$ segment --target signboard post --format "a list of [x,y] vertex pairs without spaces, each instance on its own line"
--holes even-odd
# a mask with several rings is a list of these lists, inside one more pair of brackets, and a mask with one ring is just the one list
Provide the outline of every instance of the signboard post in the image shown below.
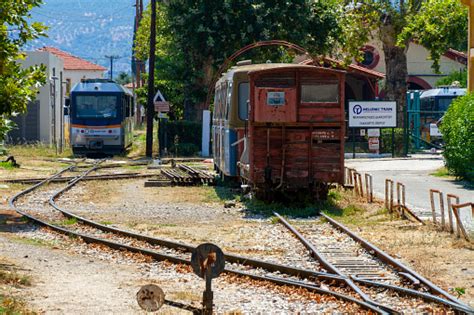
[[[369,128],[368,131],[369,140],[380,135],[380,130],[377,128],[392,128],[392,157],[394,157],[394,128],[397,124],[397,120],[396,116],[397,110],[396,101],[349,101],[349,128]],[[355,143],[353,143],[353,156],[355,159]],[[353,142],[355,142],[355,129],[353,132]],[[375,140],[371,140],[374,148],[375,146]],[[377,138],[377,147],[379,143]],[[370,141],[369,143],[369,150],[370,148]],[[377,129],[370,129],[375,128]]]

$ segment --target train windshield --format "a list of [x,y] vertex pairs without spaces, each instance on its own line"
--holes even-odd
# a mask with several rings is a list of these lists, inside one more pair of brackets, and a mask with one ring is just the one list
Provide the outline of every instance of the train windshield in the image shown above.
[[96,95],[76,95],[76,111],[75,116],[78,118],[116,118],[118,114],[117,96],[103,95],[98,96]]

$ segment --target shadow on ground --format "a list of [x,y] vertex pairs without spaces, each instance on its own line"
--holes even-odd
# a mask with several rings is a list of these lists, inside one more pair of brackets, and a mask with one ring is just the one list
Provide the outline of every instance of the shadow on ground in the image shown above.
[[244,212],[244,218],[251,219],[266,219],[274,216],[274,211],[281,215],[296,218],[308,218],[317,216],[322,211],[335,217],[342,216],[345,210],[337,204],[337,200],[341,197],[335,189],[329,192],[327,200],[319,202],[313,202],[309,201],[303,197],[299,199],[294,199],[286,201],[282,200],[270,202],[266,202],[253,198],[248,198],[247,196],[243,196],[240,189],[227,185],[222,185],[219,183],[214,189],[219,199],[225,202],[234,200],[239,201],[244,205],[242,212]]

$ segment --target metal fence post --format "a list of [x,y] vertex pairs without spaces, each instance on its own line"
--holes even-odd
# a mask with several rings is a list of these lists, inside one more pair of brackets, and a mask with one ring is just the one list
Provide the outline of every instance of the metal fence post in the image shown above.
[[471,209],[472,214],[474,215],[474,203],[467,202],[469,203],[459,204],[453,204],[452,206],[453,210],[457,223],[457,234],[458,238],[462,232],[464,238],[468,241],[470,242],[469,236],[468,235],[462,223],[460,216],[460,209],[466,207],[470,207]]
[[458,204],[460,203],[460,199],[457,195],[451,194],[447,194],[447,204],[448,210],[447,208],[448,213],[449,223],[449,231],[452,235],[454,232],[453,211],[451,199],[455,199],[455,203]]
[[391,213],[393,210],[393,201],[394,189],[393,180],[389,179],[386,179],[385,182],[385,206]]
[[373,202],[373,180],[371,175],[366,173],[365,175],[365,179],[367,198],[368,202],[371,203]]
[[436,212],[434,200],[434,193],[438,193],[439,192],[438,190],[430,189],[429,194],[430,192],[430,200],[432,213],[433,223],[435,224],[437,223],[436,218]]

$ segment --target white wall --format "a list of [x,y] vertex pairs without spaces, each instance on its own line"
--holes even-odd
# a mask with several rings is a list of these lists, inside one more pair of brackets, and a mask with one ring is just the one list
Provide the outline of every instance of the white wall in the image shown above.
[[[25,67],[36,65],[43,65],[47,66],[46,77],[47,84],[40,88],[37,98],[40,103],[39,138],[41,142],[48,144],[53,144],[55,130],[56,134],[55,140],[59,143],[61,140],[61,122],[63,99],[61,95],[61,89],[60,76],[61,72],[64,72],[62,60],[51,53],[39,51],[32,51],[30,52],[26,52],[27,56],[26,60],[21,60],[20,63]],[[53,81],[53,77],[57,77],[59,79]],[[55,129],[53,128],[53,124],[55,125]],[[56,84],[52,83],[56,81]]]
[[80,83],[82,79],[88,79],[103,78],[104,72],[105,71],[87,70],[65,70],[64,81],[65,81],[70,78],[71,84],[70,88],[72,89],[73,88],[75,84]]
[[[407,61],[408,73],[409,75],[418,77],[424,80],[433,87],[439,79],[461,69],[465,69],[466,66],[442,55],[439,62],[441,74],[436,74],[431,67],[433,63],[429,58],[429,51],[421,45],[411,42],[407,54]],[[386,74],[385,62],[385,58],[381,43],[378,41],[372,41],[368,43],[368,45],[375,47],[380,56],[379,64],[373,69]]]

